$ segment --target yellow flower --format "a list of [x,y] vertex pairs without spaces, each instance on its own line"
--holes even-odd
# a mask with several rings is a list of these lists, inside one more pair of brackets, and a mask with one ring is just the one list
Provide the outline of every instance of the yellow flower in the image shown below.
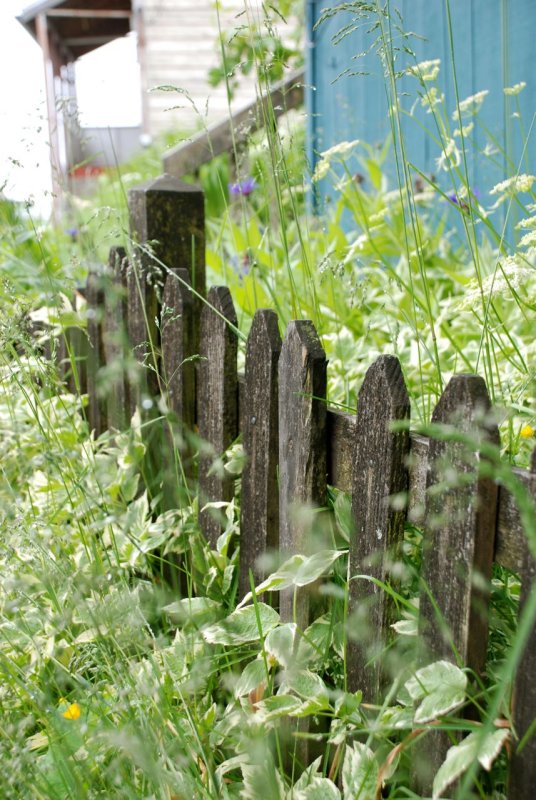
[[78,703],[71,703],[68,707],[63,713],[63,717],[69,720],[76,720],[80,718],[81,714],[81,709]]
[[520,435],[523,438],[530,438],[534,436],[535,432],[534,428],[531,425],[527,424],[521,428]]

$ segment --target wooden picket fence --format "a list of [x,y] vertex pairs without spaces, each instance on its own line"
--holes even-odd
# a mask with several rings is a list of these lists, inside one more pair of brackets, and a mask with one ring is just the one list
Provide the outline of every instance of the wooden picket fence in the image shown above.
[[[465,665],[481,673],[485,662],[488,632],[486,588],[494,560],[521,574],[523,608],[534,584],[536,569],[513,495],[476,466],[486,464],[485,442],[498,443],[498,431],[490,416],[490,401],[484,380],[476,375],[457,375],[449,382],[433,414],[433,423],[447,425],[459,435],[429,438],[409,433],[410,403],[399,362],[393,355],[380,356],[369,368],[360,390],[356,415],[335,411],[325,403],[327,359],[313,324],[306,320],[290,321],[282,342],[275,312],[263,309],[256,312],[246,344],[245,375],[237,374],[237,319],[228,288],[215,286],[205,294],[204,209],[202,192],[167,175],[130,192],[131,232],[136,245],[131,262],[120,248],[112,248],[105,290],[98,274],[90,274],[87,287],[89,350],[86,367],[90,425],[98,431],[127,426],[135,405],[165,389],[168,406],[184,431],[198,429],[199,438],[210,445],[199,457],[198,486],[201,502],[231,500],[235,488],[232,476],[211,469],[215,455],[222,455],[241,433],[246,459],[242,476],[239,596],[250,590],[249,570],[257,582],[263,578],[257,559],[263,552],[278,548],[288,554],[307,551],[308,530],[294,510],[300,506],[324,507],[328,484],[352,494],[352,514],[355,526],[349,549],[350,575],[367,574],[381,581],[389,579],[390,563],[401,542],[407,517],[424,529],[424,541],[419,631],[430,658],[452,659],[455,651]],[[532,735],[521,750],[517,746],[536,718],[536,633],[533,629],[514,681],[512,715],[515,738],[512,742],[508,798],[530,800],[536,782],[536,737]],[[363,690],[365,699],[375,701],[381,687],[381,664],[368,656],[386,637],[393,618],[389,597],[371,581],[355,580],[350,583],[350,612],[366,608],[372,640],[348,643],[348,688]],[[96,388],[104,367],[133,355],[139,364],[154,361],[136,387],[121,373],[107,375],[108,395],[103,401]],[[445,740],[428,735],[425,756],[434,770],[445,756]],[[221,533],[221,521],[206,510],[199,520],[212,547]],[[514,470],[518,480],[536,497],[536,458],[533,452],[532,470]],[[307,624],[309,595],[305,590],[299,593],[297,612],[299,625]],[[282,592],[279,611],[285,621],[293,617],[292,597]],[[477,451],[472,462],[460,437],[475,440]],[[445,464],[457,479],[445,481]],[[186,479],[190,472],[185,448]]]

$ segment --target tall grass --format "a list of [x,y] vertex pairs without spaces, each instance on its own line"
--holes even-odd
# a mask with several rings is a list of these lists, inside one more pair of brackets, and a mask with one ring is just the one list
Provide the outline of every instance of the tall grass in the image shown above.
[[[4,204],[0,421],[0,516],[2,520],[0,614],[1,722],[0,750],[6,798],[289,798],[418,797],[410,788],[414,739],[436,721],[452,736],[471,735],[457,797],[504,797],[509,683],[536,615],[532,596],[517,630],[518,579],[497,566],[492,583],[493,620],[485,681],[476,680],[455,664],[419,670],[414,643],[422,532],[407,526],[398,589],[386,585],[401,614],[392,648],[393,681],[379,706],[346,689],[346,642],[349,634],[347,549],[351,528],[348,497],[332,490],[328,533],[313,514],[312,532],[330,540],[328,550],[282,567],[274,555],[266,588],[276,590],[283,574],[292,587],[324,579],[319,616],[301,633],[294,623],[283,623],[253,587],[250,602],[236,609],[240,490],[224,510],[225,522],[217,547],[211,551],[198,528],[198,497],[185,491],[179,507],[162,510],[160,485],[146,479],[149,435],[168,412],[161,403],[158,420],[138,409],[125,432],[106,432],[96,440],[86,423],[85,399],[75,378],[70,391],[58,380],[53,355],[64,346],[65,329],[86,324],[83,301],[70,305],[88,261],[104,260],[103,249],[118,237],[131,248],[124,203],[125,188],[153,168],[142,161],[119,181],[103,182],[100,207],[79,205],[75,211],[76,241],[58,232],[40,231],[10,204]],[[388,5],[352,3],[361,22],[374,22],[391,108],[392,145],[379,152],[365,143],[341,144],[320,156],[313,180],[333,177],[335,205],[332,215],[313,219],[306,212],[307,171],[302,120],[294,116],[252,137],[247,150],[234,153],[234,175],[226,158],[207,166],[201,176],[208,194],[208,280],[230,286],[244,335],[257,307],[274,307],[284,325],[290,318],[313,318],[330,360],[329,400],[353,410],[360,381],[376,354],[389,351],[399,355],[412,398],[415,424],[423,430],[451,372],[483,370],[494,401],[501,406],[503,453],[491,447],[485,466],[517,495],[532,546],[535,508],[514,478],[509,462],[526,465],[533,442],[534,274],[531,236],[512,251],[468,183],[463,132],[451,159],[451,115],[431,101],[438,89],[436,66],[410,65],[419,98],[431,107],[438,142],[451,184],[439,185],[421,174],[417,183],[405,153],[393,21]],[[262,89],[270,68],[259,32],[274,38],[282,16],[266,7],[261,15],[247,4],[244,19],[255,24],[249,47]],[[513,182],[497,189],[497,200],[524,206],[523,231],[532,232],[532,185]],[[476,772],[483,746],[498,755],[492,773]],[[239,445],[224,460],[227,471],[240,475]],[[465,244],[449,233],[449,211],[457,213]],[[386,160],[396,159],[398,185],[388,186]],[[446,790],[453,762],[438,775],[436,793]],[[308,740],[312,764],[302,763],[303,741]],[[351,155],[361,162],[362,176],[356,180]],[[257,182],[251,193],[243,190],[248,176]],[[180,579],[170,582],[170,570],[179,564]],[[224,54],[233,35],[222,34]],[[457,98],[460,131],[462,99]],[[434,698],[433,715],[424,708]]]

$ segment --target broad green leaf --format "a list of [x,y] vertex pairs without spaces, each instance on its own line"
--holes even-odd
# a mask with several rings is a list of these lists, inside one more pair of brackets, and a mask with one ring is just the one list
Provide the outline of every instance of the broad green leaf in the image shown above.
[[315,656],[315,650],[306,639],[306,635],[302,636],[298,631],[295,623],[286,623],[278,626],[269,633],[265,640],[265,649],[269,657],[276,660],[279,665],[285,668],[300,668],[308,666]]
[[313,699],[325,706],[329,705],[328,690],[320,676],[308,670],[290,670],[285,673],[282,689],[288,689],[294,692],[304,699],[312,700]]
[[445,760],[439,769],[434,779],[433,786],[433,800],[440,797],[443,791],[461,775],[465,772],[476,759],[488,771],[491,767],[492,763],[500,752],[509,735],[508,730],[499,729],[483,737],[480,731],[473,732],[459,743],[448,750]]
[[[460,668],[449,662],[442,660],[433,663],[417,671],[413,677],[406,682],[403,688],[414,702],[421,701],[416,710],[414,719],[415,723],[420,724],[429,722],[448,713],[459,706],[465,701],[467,678]],[[404,690],[400,695],[400,700],[405,703]]]
[[218,618],[221,614],[221,604],[215,601],[205,597],[197,598],[186,598],[174,602],[163,607],[162,609],[170,618],[174,624],[183,624],[186,622],[192,622],[198,626],[200,626]]
[[354,742],[352,747],[347,746],[342,771],[342,777],[344,796],[344,800],[375,800],[379,767],[372,750],[362,743]]
[[319,777],[315,777],[306,788],[296,792],[294,790],[288,798],[292,800],[340,800],[341,795],[339,790],[332,781],[327,778]]
[[[255,592],[258,596],[266,591],[279,591],[292,586],[302,587],[315,581],[346,551],[330,550],[325,550],[316,553],[308,557],[298,554],[291,557],[275,572],[271,574],[268,578],[256,587]],[[252,594],[248,593],[240,603],[240,607],[244,605],[251,600]]]
[[233,691],[235,698],[247,695],[251,692],[264,681],[266,681],[266,668],[263,660],[257,659],[246,665],[235,685]]
[[302,704],[299,698],[286,694],[282,694],[269,697],[257,704],[257,714],[261,716],[264,720],[268,720],[291,715],[299,709]]
[[392,624],[391,626],[399,635],[410,636],[418,636],[418,620],[416,616],[409,619],[404,619]]
[[[201,632],[206,641],[212,644],[235,645],[259,640],[259,626],[257,620],[257,613],[254,606],[248,606],[234,612],[226,618],[215,624],[204,628]],[[273,628],[279,623],[279,614],[266,604],[258,603],[257,607],[260,620],[260,625],[263,635]]]
[[314,778],[319,777],[323,777],[319,771],[322,761],[322,756],[319,756],[315,761],[310,764],[302,773],[292,788],[289,793],[293,799],[293,793],[305,788],[309,785]]

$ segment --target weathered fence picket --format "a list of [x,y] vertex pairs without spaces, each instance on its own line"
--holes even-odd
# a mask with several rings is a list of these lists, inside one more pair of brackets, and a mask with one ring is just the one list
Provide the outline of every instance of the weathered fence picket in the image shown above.
[[116,430],[122,430],[127,425],[130,402],[128,394],[129,386],[125,370],[125,364],[129,356],[127,349],[127,322],[128,314],[127,291],[128,258],[124,247],[112,247],[110,253],[104,301],[103,337],[104,357],[107,367],[105,400],[108,426]]
[[[241,432],[246,460],[242,477],[239,590],[241,596],[250,589],[250,570],[256,583],[265,577],[256,559],[272,548],[283,556],[311,552],[322,538],[327,483],[352,494],[353,531],[350,542],[350,613],[366,614],[370,634],[350,643],[346,654],[349,689],[361,689],[369,702],[381,697],[382,653],[392,619],[388,598],[373,582],[354,577],[365,574],[382,582],[390,578],[389,567],[400,543],[406,518],[424,530],[420,631],[426,650],[422,660],[445,658],[481,671],[486,656],[488,588],[493,559],[521,574],[523,606],[536,581],[536,564],[529,548],[514,495],[479,473],[481,442],[498,442],[497,428],[490,420],[490,403],[484,381],[476,376],[455,376],[446,388],[432,417],[439,434],[431,437],[408,433],[409,401],[398,359],[383,355],[370,367],[360,391],[356,416],[336,411],[326,405],[326,357],[312,322],[290,321],[282,344],[274,311],[260,310],[255,316],[247,343],[245,377],[239,393],[237,370],[237,319],[228,288],[213,287],[205,298],[202,193],[167,176],[131,192],[132,228],[135,240],[134,257],[129,264],[123,251],[115,249],[110,256],[110,290],[103,299],[92,276],[87,290],[88,307],[105,315],[101,326],[98,314],[88,315],[88,334],[93,348],[87,357],[91,425],[98,431],[106,424],[121,429],[143,393],[127,385],[110,367],[125,354],[121,332],[126,329],[148,393],[165,393],[172,423],[179,418],[178,439],[189,430],[200,435],[197,483],[201,504],[231,501],[235,486],[233,477],[221,468],[223,455]],[[536,692],[532,683],[536,664],[536,634],[533,630],[515,679],[513,717],[516,739],[513,743],[508,800],[530,800],[536,777]],[[280,616],[304,629],[309,622],[311,593],[299,589],[295,606],[292,590],[281,593]],[[434,770],[445,755],[446,743],[432,730],[417,748]],[[216,509],[200,512],[200,526],[214,549],[223,526]],[[96,401],[96,384],[103,366],[111,390],[104,414]],[[531,470],[514,470],[516,476],[536,499],[536,454]],[[154,461],[166,461],[167,453],[153,452]],[[417,784],[428,789],[427,777],[420,776]]]
[[99,435],[107,428],[107,420],[104,400],[98,382],[98,372],[105,364],[105,356],[102,332],[102,320],[104,305],[103,274],[93,270],[89,272],[86,286],[88,347],[86,367],[87,373],[88,413],[88,420],[91,428]]
[[[201,315],[199,353],[197,412],[199,432],[203,444],[200,454],[199,481],[200,507],[209,502],[231,501],[234,493],[234,481],[232,476],[224,470],[223,464],[217,462],[233,442],[238,433],[237,336],[229,323],[236,329],[237,321],[232,298],[226,286],[211,287]],[[222,531],[222,525],[216,509],[208,509],[201,512],[200,519],[202,530],[211,546],[215,549],[217,540]]]
[[[533,795],[536,784],[536,738],[534,729],[536,716],[536,626],[533,627],[516,673],[513,689],[513,720],[514,730],[518,738],[514,744],[509,774],[508,797],[525,799]],[[523,557],[519,569],[522,585],[520,604],[520,614],[522,613],[531,592],[536,592],[536,561],[525,536],[523,542]],[[531,472],[532,496],[536,499],[536,449],[532,452]]]
[[[410,403],[399,361],[395,356],[382,356],[368,369],[358,397],[357,418],[355,432],[355,461],[352,494],[352,514],[356,529],[350,544],[350,576],[365,574],[384,583],[390,576],[390,563],[400,562],[405,520],[406,497],[408,487],[407,460],[409,449],[409,427]],[[349,688],[354,691],[361,689],[365,698],[375,701],[380,693],[380,668],[379,655],[385,644],[385,634],[396,619],[389,595],[372,582],[354,577],[350,584],[349,616],[361,617],[359,640],[350,637],[347,656]],[[408,428],[392,431],[392,424],[408,422]]]
[[[279,363],[279,487],[280,548],[286,556],[311,551],[312,542],[306,542],[304,519],[305,509],[325,506],[326,496],[326,374],[327,359],[311,320],[289,322],[283,343]],[[296,610],[296,621],[303,631],[309,620],[309,593],[305,590],[298,590],[297,601],[293,609],[294,592],[289,588],[280,593],[280,612],[283,620],[291,621]]]
[[257,566],[258,555],[279,548],[279,509],[277,475],[279,439],[278,367],[282,343],[276,313],[270,310],[262,309],[255,314],[247,341],[245,371],[245,382],[241,412],[244,421],[243,430],[243,444],[245,459],[242,477],[240,530],[241,535],[239,595],[243,597],[250,589],[250,569],[257,585],[265,576]]

